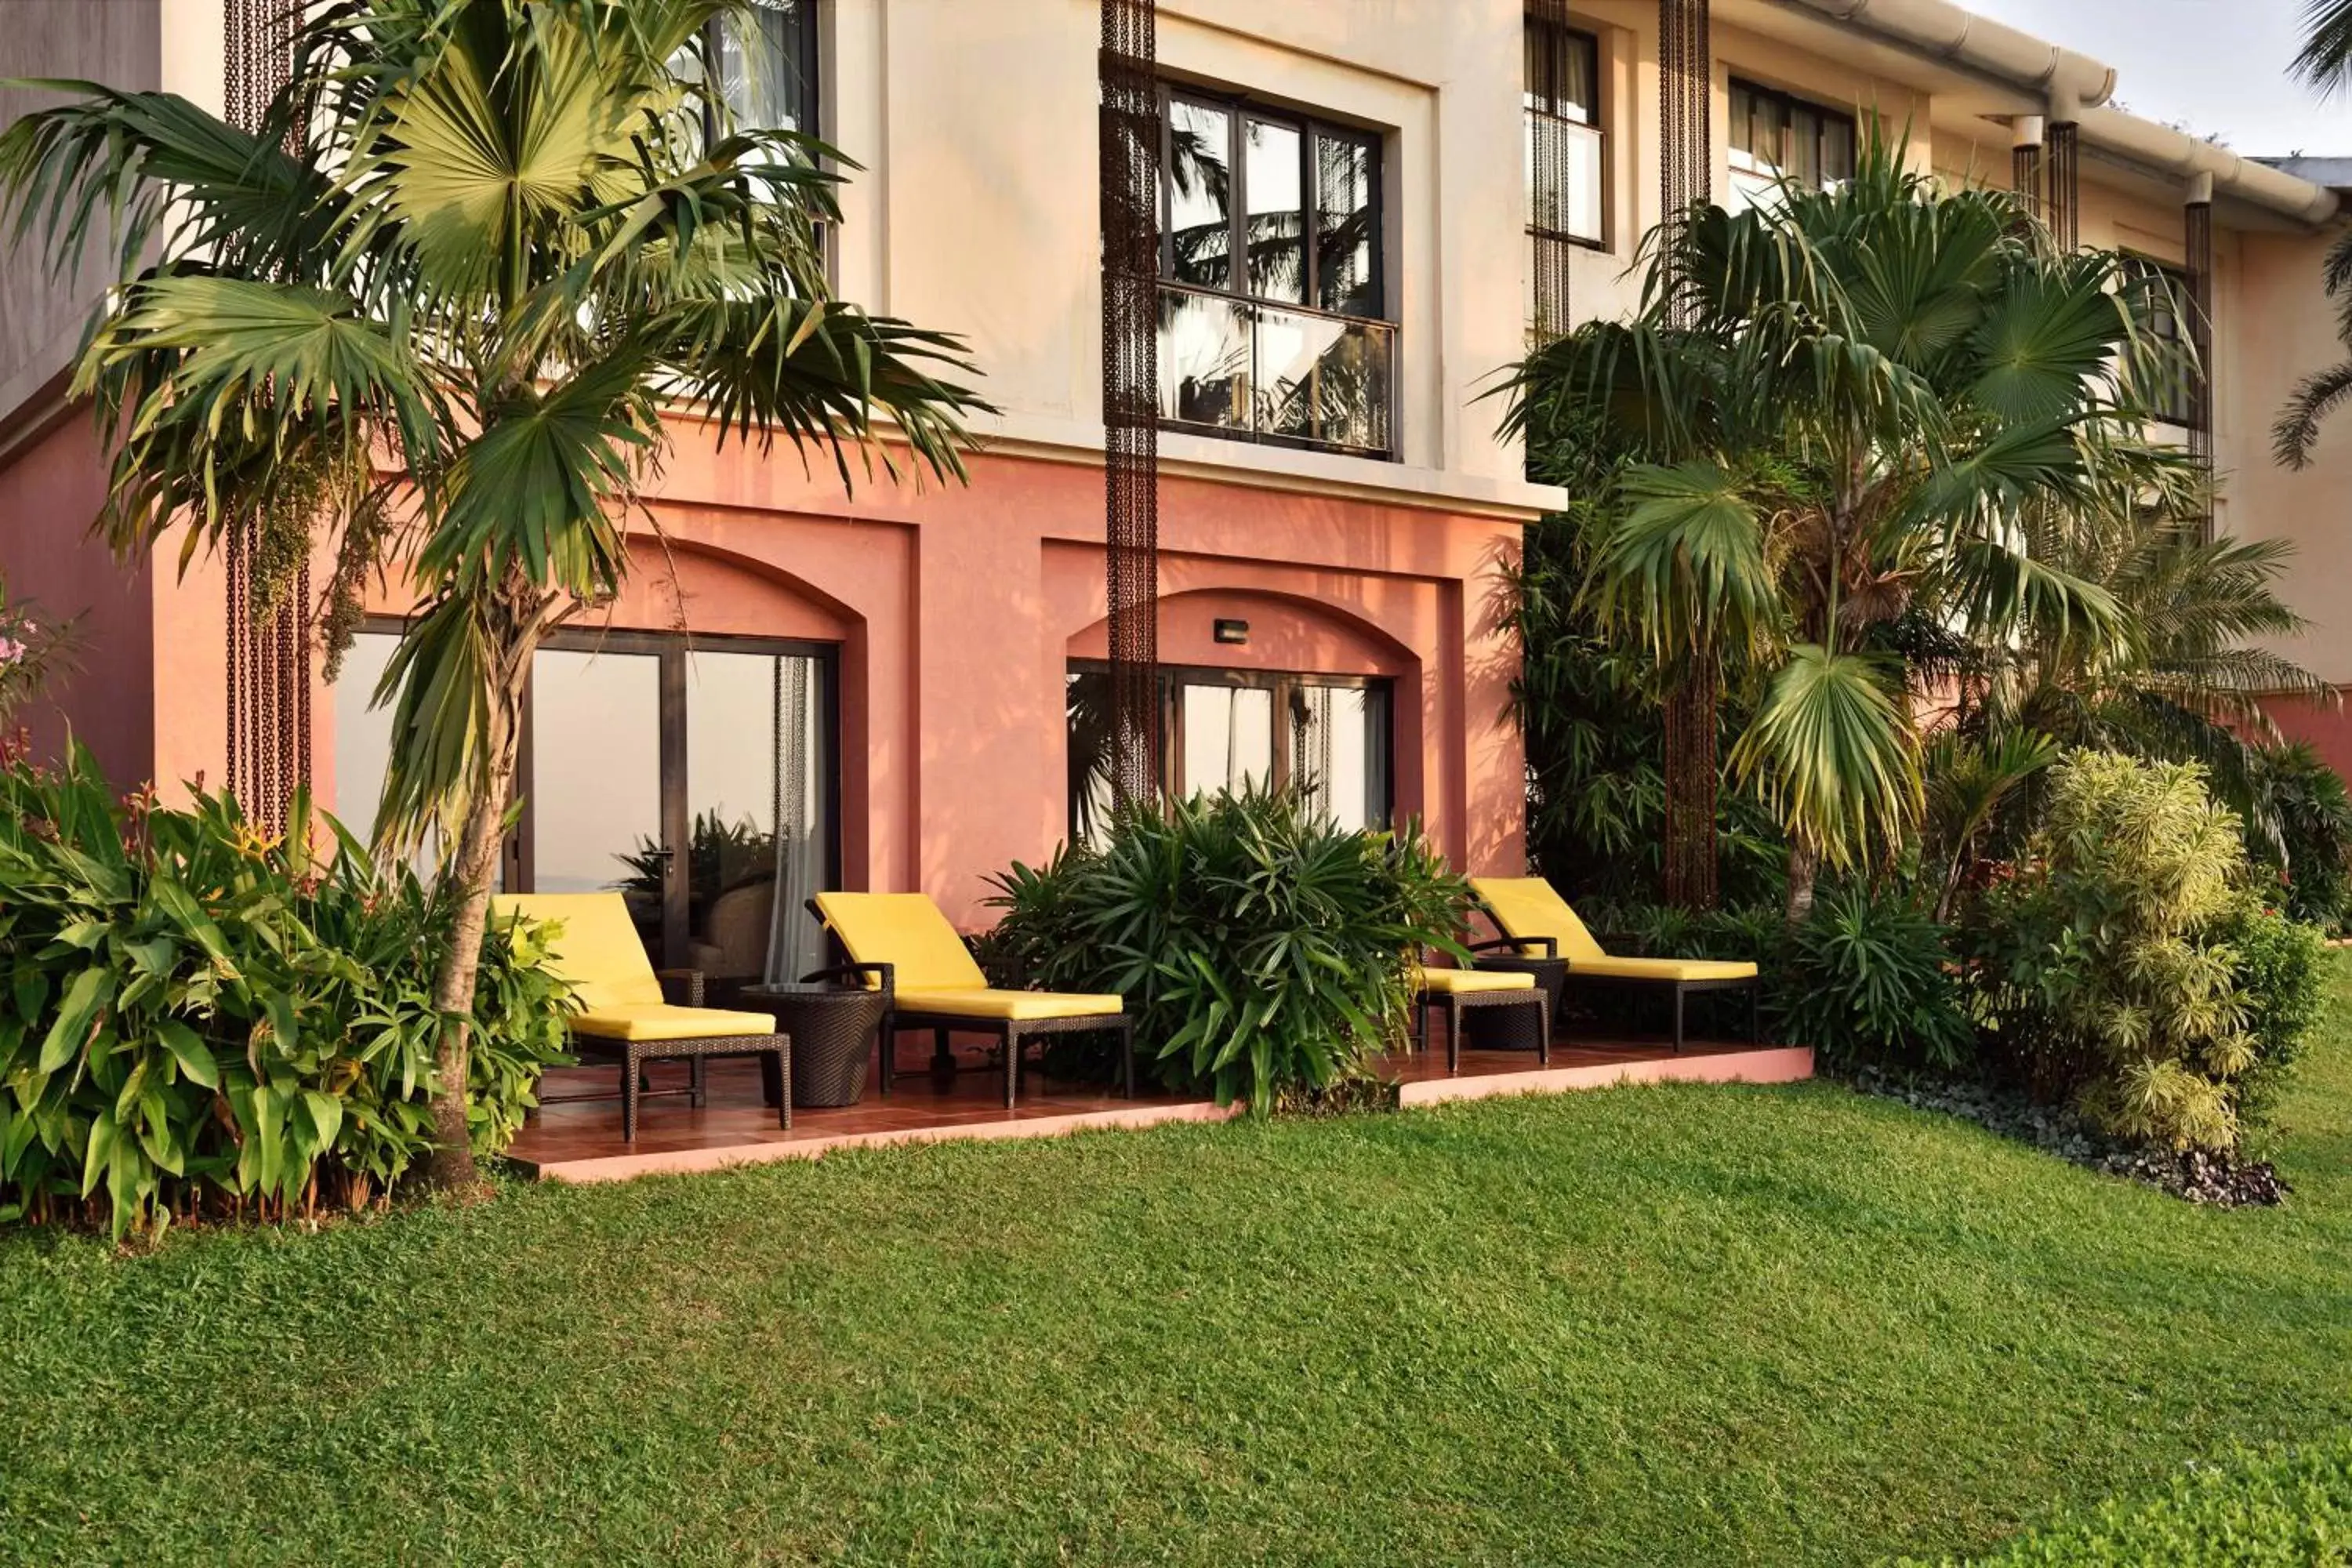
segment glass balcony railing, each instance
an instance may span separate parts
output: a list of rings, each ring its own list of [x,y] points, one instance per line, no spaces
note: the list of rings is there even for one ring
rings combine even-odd
[[[1159,308],[1159,415],[1163,425],[1244,438],[1387,458],[1392,456],[1397,329],[1391,323],[1336,315],[1162,282]]]

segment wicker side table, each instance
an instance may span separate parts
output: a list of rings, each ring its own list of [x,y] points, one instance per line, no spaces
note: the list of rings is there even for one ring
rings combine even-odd
[[[779,1032],[791,1037],[791,1099],[794,1108],[844,1108],[860,1102],[866,1087],[868,1061],[887,1010],[888,999],[883,991],[805,984],[749,986],[743,989],[744,1005],[774,1013]],[[761,1058],[763,1089],[769,1103],[774,1104],[782,1089],[772,1058]]]
[[[1528,973],[1534,977],[1537,987],[1548,994],[1549,1017],[1554,1026],[1564,1026],[1563,1007],[1569,963],[1554,956],[1488,952],[1474,952],[1473,967],[1484,972]],[[1482,1018],[1470,1026],[1475,1042],[1483,1048],[1534,1048],[1534,1042],[1523,1040],[1523,1029],[1492,1030],[1486,1027],[1488,1020]],[[1498,1016],[1494,1022],[1506,1022]]]

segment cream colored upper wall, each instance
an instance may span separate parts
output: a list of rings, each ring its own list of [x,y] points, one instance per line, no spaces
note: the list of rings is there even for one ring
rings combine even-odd
[[[2218,338],[2221,386],[2231,389],[2240,410],[2236,440],[2217,448],[2226,488],[2229,531],[2246,539],[2287,539],[2295,552],[2282,585],[2288,603],[2312,624],[2305,636],[2280,648],[2325,679],[2340,685],[2352,684],[2352,411],[2341,410],[2323,426],[2312,466],[2297,473],[2278,466],[2269,455],[2269,426],[2304,377],[2345,361],[2348,353],[2337,333],[2335,309],[2319,284],[2328,237],[2251,233],[2240,237],[2235,277],[2236,322]]]
[[[847,193],[839,281],[846,296],[966,336],[1012,435],[1098,446],[1101,416],[1096,52],[1099,13],[1096,0],[835,0],[830,10],[829,132],[845,152],[869,166]],[[1493,435],[1500,404],[1478,401],[1491,375],[1523,352],[1523,204],[1519,110],[1521,0],[1160,0],[1156,31],[1162,74],[1377,131],[1382,134],[1387,311],[1399,327],[1400,371],[1395,428],[1404,468],[1481,481],[1498,493],[1518,488],[1519,457]],[[1206,461],[1296,468],[1299,455],[1171,435],[1163,440]],[[1368,483],[1407,482],[1395,465],[1326,458]]]

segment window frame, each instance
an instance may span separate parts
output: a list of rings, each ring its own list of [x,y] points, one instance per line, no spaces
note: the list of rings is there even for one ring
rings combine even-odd
[[[2151,275],[2163,280],[2168,295],[2161,320],[2170,330],[2158,331],[2156,321],[2144,315],[2136,317],[2135,328],[2161,342],[2188,351],[2194,363],[2177,384],[2166,389],[2170,395],[2160,401],[2151,399],[2148,413],[2155,421],[2200,435],[2209,435],[2202,415],[2201,382],[2210,373],[2201,354],[2190,313],[2198,310],[2191,272],[2186,266],[2139,251],[2125,251],[2123,259],[2143,289]]]
[[[823,139],[824,101],[817,0],[795,0],[793,10],[792,61],[805,95],[804,123],[796,128],[799,134]],[[706,58],[716,71],[729,21],[723,16],[705,22],[700,34]],[[705,125],[705,135],[716,141],[718,130],[714,114]]]
[[[1383,444],[1363,444],[1236,423],[1213,423],[1158,414],[1159,428],[1212,438],[1389,462],[1402,460],[1400,413],[1402,334],[1390,299],[1387,133],[1380,129],[1353,124],[1240,93],[1162,78],[1157,89],[1160,143],[1157,204],[1159,249],[1157,295],[1186,294],[1222,302],[1244,315],[1254,348],[1265,310],[1330,324],[1348,333],[1375,341],[1385,362],[1385,399],[1380,414]],[[1193,283],[1176,275],[1172,209],[1175,195],[1173,105],[1181,101],[1215,111],[1226,119],[1227,216],[1226,287]],[[1301,300],[1297,301],[1254,293],[1247,286],[1246,232],[1249,209],[1245,127],[1254,119],[1297,132],[1299,143]],[[1321,307],[1322,263],[1318,242],[1320,215],[1317,150],[1326,137],[1364,150],[1368,166],[1370,275],[1364,289],[1374,313],[1356,314]]]
[[[1556,79],[1540,90],[1534,82],[1522,82],[1522,115],[1540,116],[1585,129],[1600,142],[1600,189],[1595,195],[1600,218],[1599,233],[1588,237],[1570,230],[1541,227],[1534,222],[1532,192],[1526,231],[1531,240],[1558,242],[1604,252],[1611,248],[1610,231],[1609,174],[1612,147],[1606,121],[1601,40],[1598,33],[1528,11],[1523,19],[1523,59],[1538,36],[1549,36],[1535,52],[1555,77],[1559,49],[1565,47],[1582,48],[1590,64],[1592,103],[1583,106],[1581,117],[1562,112]]]
[[[688,886],[679,870],[690,848],[690,782],[687,776],[688,655],[698,652],[815,658],[818,665],[819,730],[826,743],[818,783],[824,805],[824,884],[838,887],[843,867],[840,644],[751,635],[703,635],[631,629],[560,629],[546,636],[540,647],[551,651],[657,658],[658,663],[658,754],[661,833],[673,856],[662,905],[666,963],[682,963],[685,948]],[[532,794],[535,672],[526,677],[520,704],[514,790],[521,809],[500,850],[501,887],[510,892],[534,890],[536,807]],[[398,616],[368,616],[356,629],[362,635],[404,636],[409,623]]]
[[[1205,666],[1160,664],[1154,668],[1154,704],[1160,753],[1159,787],[1163,796],[1175,797],[1184,739],[1181,689],[1186,686],[1218,686],[1270,691],[1274,710],[1273,786],[1285,788],[1295,779],[1297,739],[1293,702],[1302,688],[1326,688],[1367,691],[1379,697],[1377,794],[1377,811],[1370,815],[1376,827],[1394,826],[1396,818],[1396,713],[1400,681],[1393,677]],[[1066,662],[1066,678],[1081,674],[1108,677],[1111,668],[1108,659],[1071,658]],[[1066,801],[1066,827],[1073,844],[1080,841],[1077,799]]]
[[[1767,175],[1776,183],[1794,178],[1785,162],[1769,162],[1732,140],[1741,119],[1737,111],[1738,95],[1743,92],[1778,109],[1778,129],[1784,144],[1781,150],[1785,158],[1787,138],[1793,133],[1794,111],[1801,108],[1820,117],[1823,132],[1833,122],[1846,127],[1852,149],[1857,155],[1861,145],[1861,122],[1858,115],[1801,94],[1772,88],[1752,79],[1734,74],[1729,79],[1727,106],[1727,154],[1731,174]],[[1829,182],[1823,181],[1808,187],[1816,191],[1829,189]],[[1822,163],[1820,145],[1815,148],[1815,163]],[[1750,160],[1750,166],[1743,167],[1738,160]]]
[[[1368,321],[1395,327],[1388,294],[1387,244],[1388,205],[1385,188],[1386,136],[1380,131],[1348,124],[1249,97],[1164,79],[1159,83],[1160,147],[1157,202],[1160,282],[1186,289],[1347,322]],[[1228,289],[1213,289],[1180,279],[1174,272],[1172,104],[1179,100],[1227,114],[1228,226]],[[1298,132],[1302,261],[1300,302],[1254,294],[1245,285],[1248,201],[1244,126],[1250,118],[1285,126]],[[1365,147],[1369,153],[1369,188],[1372,216],[1370,293],[1378,309],[1373,315],[1351,313],[1320,306],[1321,265],[1316,243],[1318,216],[1316,148],[1325,134]],[[1244,275],[1242,287],[1230,286],[1237,274]]]

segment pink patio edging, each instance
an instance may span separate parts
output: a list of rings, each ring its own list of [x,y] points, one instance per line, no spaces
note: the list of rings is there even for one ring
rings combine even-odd
[[[1130,1130],[1168,1123],[1221,1121],[1241,1114],[1241,1106],[1219,1107],[1208,1101],[1188,1101],[1095,1111],[984,1120],[931,1127],[865,1131],[713,1148],[606,1156],[550,1163],[538,1167],[540,1180],[581,1184],[625,1180],[647,1174],[699,1173],[797,1159],[814,1159],[835,1150],[966,1140],[1055,1137],[1089,1130]]]
[[[984,1139],[1056,1137],[1090,1130],[1131,1130],[1171,1123],[1223,1121],[1242,1114],[1241,1106],[1220,1107],[1206,1101],[1181,1101],[1058,1114],[998,1116],[932,1126],[750,1142],[720,1147],[598,1156],[543,1163],[535,1173],[541,1180],[582,1184],[616,1181],[651,1174],[703,1173],[788,1160],[816,1159],[835,1150]],[[1814,1074],[1814,1053],[1809,1047],[1712,1052],[1637,1060],[1423,1079],[1399,1085],[1401,1108],[1511,1095],[1568,1092],[1654,1082],[1782,1084],[1808,1079]]]
[[[1413,1106],[1516,1094],[1564,1092],[1633,1084],[1673,1081],[1723,1083],[1779,1084],[1810,1079],[1815,1073],[1812,1048],[1797,1047],[1705,1054],[1625,1062],[1585,1065],[1454,1078],[1431,1078],[1401,1085],[1400,1105]]]

